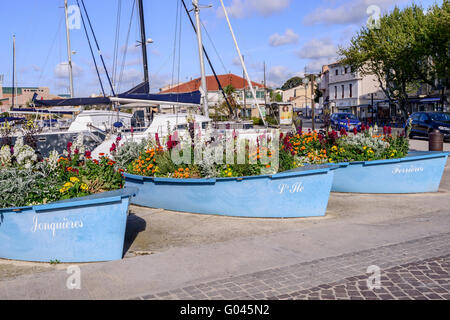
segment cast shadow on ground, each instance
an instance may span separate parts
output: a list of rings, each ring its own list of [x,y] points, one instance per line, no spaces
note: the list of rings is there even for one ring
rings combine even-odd
[[[127,223],[126,228],[123,255],[124,256],[130,248],[134,242],[138,235],[140,233],[146,230],[147,225],[145,220],[135,215],[130,214],[127,219]]]

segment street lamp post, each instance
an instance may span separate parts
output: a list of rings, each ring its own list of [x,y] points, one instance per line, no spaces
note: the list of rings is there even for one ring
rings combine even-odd
[[[312,103],[311,107],[312,127],[313,132],[315,129],[315,110],[314,93],[315,85],[321,83],[321,78],[313,74],[309,74],[311,75],[305,75],[305,77],[303,80],[303,82],[305,86],[305,93],[308,86],[308,85],[311,81],[311,103]]]

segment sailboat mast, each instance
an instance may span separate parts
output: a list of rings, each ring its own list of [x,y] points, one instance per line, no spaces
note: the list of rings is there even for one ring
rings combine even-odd
[[[198,0],[191,0],[194,7],[197,29],[197,37],[199,54],[201,74],[201,81],[202,89],[204,94],[203,101],[203,110],[204,116],[209,117],[208,98],[208,94],[206,78],[204,59],[203,45],[201,28],[200,17],[200,10]]]
[[[68,0],[65,0],[64,6],[65,10],[66,30],[67,45],[68,63],[69,72],[70,90],[70,97],[73,98],[74,96],[73,76],[72,57],[71,45],[70,38],[70,34],[68,18]]]
[[[144,78],[145,83],[149,83],[148,59],[147,52],[146,41],[147,43],[145,27],[144,13],[143,0],[138,0],[138,4],[140,19],[141,38],[142,54],[143,58]]]
[[[236,36],[235,35],[225,6],[223,0],[220,0],[224,13],[227,22],[238,54],[245,75],[252,94],[260,115],[265,126],[267,126],[267,123],[265,119],[265,105],[264,107],[264,111],[263,108],[258,103],[255,89],[252,83],[245,64],[244,60],[237,42]]]
[[[15,46],[15,35],[13,35],[13,67],[12,84],[12,108],[16,107],[15,106],[15,73],[16,63]]]

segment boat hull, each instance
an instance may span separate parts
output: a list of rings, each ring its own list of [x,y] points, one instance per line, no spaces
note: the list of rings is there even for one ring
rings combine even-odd
[[[57,202],[51,204],[31,207],[7,209],[0,209],[0,258],[15,260],[42,262],[58,261],[63,263],[109,261],[122,259],[128,209],[131,197],[135,195],[137,190],[127,189],[113,191],[86,197]]]
[[[336,169],[332,188],[332,192],[353,193],[384,194],[398,194],[417,193],[438,192],[448,157],[448,153],[434,152],[412,152],[406,158],[375,161],[344,163],[338,164],[340,169]]]
[[[267,218],[291,218],[325,216],[332,183],[334,167],[328,166],[313,170],[303,170],[268,176],[222,179],[188,179],[184,180],[151,178],[126,174],[126,186],[139,188],[139,193],[131,203],[146,207],[159,208],[168,210],[202,214],[209,214],[240,217]]]

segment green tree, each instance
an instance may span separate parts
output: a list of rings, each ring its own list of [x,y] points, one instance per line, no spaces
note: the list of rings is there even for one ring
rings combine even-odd
[[[450,86],[450,60],[449,56],[450,40],[450,1],[444,0],[441,8],[436,4],[429,8],[420,26],[419,32],[416,33],[417,40],[413,47],[413,57],[418,62],[412,65],[420,81],[429,85],[434,90],[448,89]]]
[[[226,102],[225,101],[218,105],[214,108],[216,113],[221,116],[233,117],[233,116],[237,117],[239,109],[240,110],[241,109],[236,100],[236,89],[231,85],[227,85],[229,86],[224,87],[224,92],[230,105],[232,110],[232,114],[230,114],[230,110]]]
[[[283,100],[283,98],[281,94],[279,93],[275,93],[275,91],[270,91],[270,98],[272,102],[282,102]]]
[[[300,77],[294,77],[290,79],[286,81],[286,83],[280,88],[284,91],[287,90],[300,86],[303,82],[302,83],[303,79]]]
[[[352,40],[348,48],[340,48],[339,53],[343,59],[342,63],[350,65],[354,71],[358,71],[363,75],[375,74],[381,88],[392,103],[397,102],[405,117],[407,116],[408,95],[416,90],[424,80],[420,75],[418,69],[427,70],[431,59],[423,57],[434,57],[435,51],[429,43],[423,41],[424,37],[428,37],[431,27],[432,14],[426,14],[421,6],[413,5],[404,9],[395,8],[392,12],[381,17],[378,27],[363,27]],[[448,5],[448,1],[445,1],[444,6]],[[418,67],[422,65],[428,65],[425,67]]]
[[[320,89],[318,85],[317,85],[315,89],[314,96],[315,96],[314,101],[315,103],[319,103],[320,102],[320,98],[323,97],[323,93]]]

